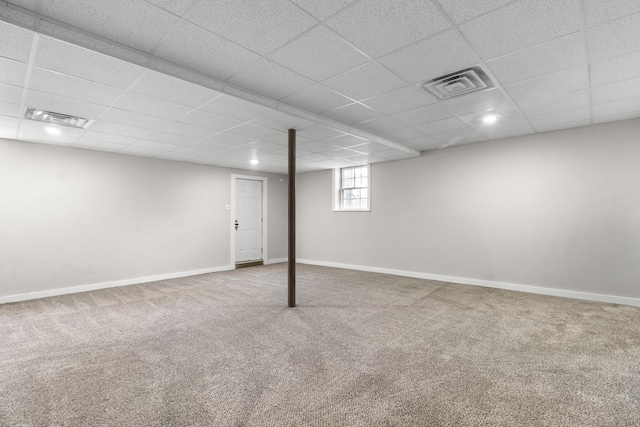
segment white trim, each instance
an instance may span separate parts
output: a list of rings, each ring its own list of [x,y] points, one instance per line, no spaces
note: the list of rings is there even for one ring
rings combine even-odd
[[[196,270],[142,277],[106,282],[62,288],[5,296],[0,297],[0,304],[10,303],[35,299],[83,292],[116,287],[132,285],[158,281],[192,276],[210,273],[233,270],[235,266],[223,266]]]
[[[515,284],[504,282],[498,282],[467,278],[437,275],[426,273],[365,266],[311,260],[301,259],[297,259],[297,263],[321,266],[348,269],[388,274],[416,278],[440,281],[461,284],[494,288],[523,292],[586,300],[634,306],[640,306],[640,298],[635,298],[567,290],[535,286]]]
[[[275,264],[279,263],[283,263],[288,261],[288,258],[275,258],[277,259],[266,260],[263,262],[265,266],[266,265]]]
[[[231,174],[231,199],[230,222],[230,264],[235,267],[235,228],[234,224],[236,211],[236,180],[239,179],[262,181],[262,216],[263,220],[262,225],[262,258],[263,262],[268,259],[268,178],[266,177],[249,175]]]

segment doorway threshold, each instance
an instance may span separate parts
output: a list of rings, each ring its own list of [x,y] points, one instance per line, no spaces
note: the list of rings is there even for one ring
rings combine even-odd
[[[262,259],[258,260],[254,260],[250,261],[238,262],[234,265],[236,269],[243,268],[257,266],[261,266],[264,264]]]

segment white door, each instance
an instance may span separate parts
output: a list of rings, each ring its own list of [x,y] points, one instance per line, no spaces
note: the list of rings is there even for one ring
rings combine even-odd
[[[235,231],[236,247],[235,262],[239,262],[262,259],[262,181],[243,179],[236,179],[236,214]]]

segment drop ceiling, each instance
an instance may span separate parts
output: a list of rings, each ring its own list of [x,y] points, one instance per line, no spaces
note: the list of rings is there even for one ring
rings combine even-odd
[[[415,157],[426,150],[640,117],[640,3],[623,0],[402,0],[272,0],[265,2],[198,0],[14,0],[0,3],[0,137],[12,139],[237,168],[286,173],[287,128],[298,129],[298,172]],[[485,71],[496,87],[441,101],[422,87],[422,83],[475,65]],[[64,128],[60,135],[45,134],[43,124],[23,118],[27,107],[83,117],[93,121],[86,129]],[[496,124],[485,124],[481,119],[489,112],[500,117]]]

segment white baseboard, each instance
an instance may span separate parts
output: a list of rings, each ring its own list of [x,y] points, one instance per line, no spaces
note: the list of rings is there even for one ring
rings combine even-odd
[[[273,264],[287,262],[288,260],[288,258],[278,258],[276,259],[265,260],[264,262],[264,265],[268,265]]]
[[[516,284],[458,277],[446,276],[425,273],[391,269],[347,264],[301,259],[297,259],[298,263],[305,264],[338,268],[380,273],[416,278],[470,285],[487,287],[555,296],[625,305],[636,306],[640,306],[640,298],[634,298],[567,290]]]
[[[223,266],[204,269],[150,276],[106,282],[84,285],[34,292],[5,296],[0,296],[0,304],[16,302],[42,298],[83,292],[102,289],[145,283],[163,280],[179,278],[217,272],[233,270],[233,266]]]

